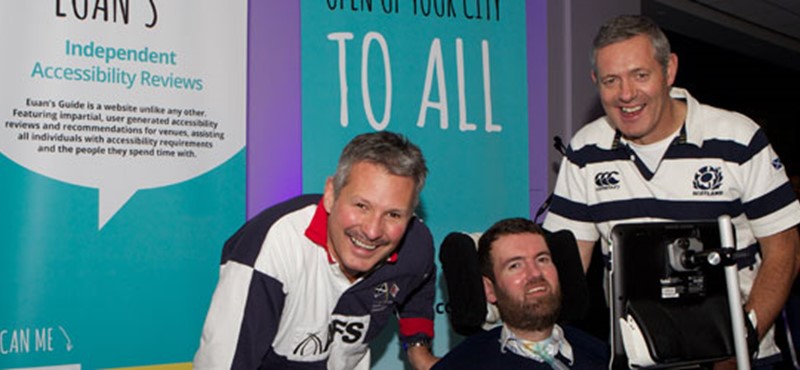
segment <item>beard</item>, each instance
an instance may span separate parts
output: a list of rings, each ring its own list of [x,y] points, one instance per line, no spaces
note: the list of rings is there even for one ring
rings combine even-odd
[[[542,297],[536,298],[523,297],[522,300],[514,298],[501,289],[496,289],[495,293],[497,300],[496,304],[500,313],[501,319],[510,327],[522,330],[531,331],[541,331],[551,328],[557,320],[560,313],[561,292],[559,288],[555,288],[550,294]]]

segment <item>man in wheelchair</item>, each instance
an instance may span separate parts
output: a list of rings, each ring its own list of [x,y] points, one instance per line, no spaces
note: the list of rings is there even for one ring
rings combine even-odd
[[[562,289],[557,268],[543,230],[535,222],[522,218],[509,218],[495,223],[478,240],[477,261],[480,270],[485,299],[497,307],[502,324],[487,331],[482,331],[472,326],[473,334],[452,350],[435,365],[434,369],[490,369],[494,368],[513,369],[599,369],[608,367],[609,355],[607,344],[571,326],[556,324],[562,313]],[[457,254],[462,258],[470,258],[469,248],[456,250],[443,246],[440,258],[448,259]],[[476,286],[467,282],[448,282],[448,289],[457,284]],[[466,328],[471,331],[470,325],[459,325],[457,330]],[[458,266],[449,262],[442,267]],[[478,317],[485,309],[471,316]]]

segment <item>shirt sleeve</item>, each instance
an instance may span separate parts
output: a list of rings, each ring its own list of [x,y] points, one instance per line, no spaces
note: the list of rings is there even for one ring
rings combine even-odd
[[[585,169],[570,159],[574,153],[569,149],[567,154],[562,160],[555,187],[552,203],[544,222],[543,227],[549,231],[570,230],[577,240],[595,241],[599,238],[599,234],[591,216],[586,185]]]
[[[203,329],[199,348],[194,358],[193,365],[194,369],[248,369],[259,368],[261,362],[269,350],[276,334],[285,300],[282,284],[278,280],[254,269],[255,258],[261,250],[263,239],[263,232],[248,232],[248,230],[259,230],[259,225],[246,225],[226,242],[218,283],[214,292]]]
[[[417,339],[426,338],[430,339],[434,337],[433,324],[434,313],[433,308],[435,300],[436,271],[434,261],[434,249],[432,236],[426,226],[416,219],[409,228],[407,242],[416,244],[412,255],[400,256],[401,260],[411,256],[411,263],[424,266],[418,280],[419,284],[403,304],[398,307],[399,323],[399,336],[402,343]]]
[[[762,130],[758,130],[747,147],[748,160],[740,166],[741,173],[739,177],[743,181],[742,190],[742,203],[754,235],[758,238],[773,235],[792,227],[800,222],[800,207],[786,175],[783,166],[773,148],[768,144],[766,136]]]

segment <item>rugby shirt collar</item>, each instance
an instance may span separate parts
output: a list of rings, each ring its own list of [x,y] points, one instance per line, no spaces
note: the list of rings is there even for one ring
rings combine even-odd
[[[689,143],[699,147],[701,147],[704,139],[703,128],[703,124],[695,116],[700,113],[700,105],[698,101],[692,97],[686,89],[674,87],[671,89],[670,96],[674,99],[678,99],[683,100],[686,104],[686,116],[684,120],[684,124],[681,131],[682,143]]]

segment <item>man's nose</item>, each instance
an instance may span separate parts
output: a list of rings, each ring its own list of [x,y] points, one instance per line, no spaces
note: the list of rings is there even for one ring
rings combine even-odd
[[[539,278],[543,276],[543,272],[541,267],[534,261],[527,266],[526,272],[529,278]]]
[[[365,218],[363,226],[363,229],[366,237],[372,240],[379,239],[383,232],[383,218],[381,215],[374,212],[370,212]]]
[[[619,94],[619,100],[626,102],[631,101],[635,98],[636,92],[635,86],[629,81],[623,78],[620,83]]]

